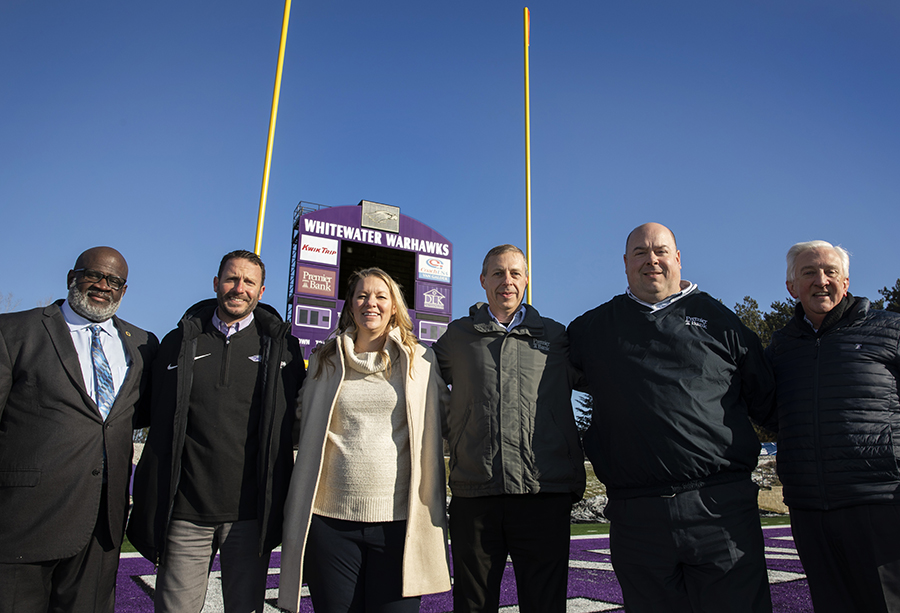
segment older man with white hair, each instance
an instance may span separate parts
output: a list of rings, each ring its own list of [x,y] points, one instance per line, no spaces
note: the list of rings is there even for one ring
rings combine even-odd
[[[776,332],[767,353],[774,366],[777,389],[779,442],[777,464],[791,518],[795,543],[807,574],[815,612],[900,612],[900,398],[897,391],[900,366],[900,314],[873,309],[867,299],[849,294],[849,254],[842,248],[820,240],[795,244],[787,253],[787,289],[798,302],[795,317],[781,330]]]

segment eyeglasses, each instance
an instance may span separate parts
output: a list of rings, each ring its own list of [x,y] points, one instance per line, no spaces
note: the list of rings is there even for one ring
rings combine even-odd
[[[105,275],[99,271],[81,268],[72,271],[76,273],[81,273],[82,278],[86,281],[93,283],[98,283],[102,280],[106,280],[108,286],[115,291],[121,290],[126,284],[126,279],[113,275]]]

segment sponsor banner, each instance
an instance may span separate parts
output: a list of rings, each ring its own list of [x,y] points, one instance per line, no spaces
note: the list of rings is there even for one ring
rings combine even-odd
[[[299,293],[310,294],[329,297],[335,297],[337,271],[303,266],[302,265],[297,267],[296,279],[297,283],[296,291]]]
[[[338,244],[338,240],[303,234],[301,238],[301,243],[298,255],[300,260],[309,261],[332,265],[337,265]]]
[[[428,310],[449,313],[451,304],[450,299],[451,288],[448,286],[443,286],[424,283],[417,283],[417,293],[415,310],[420,311],[426,311]]]
[[[426,280],[437,281],[450,284],[451,275],[451,262],[449,259],[420,254],[418,256],[418,278]]]

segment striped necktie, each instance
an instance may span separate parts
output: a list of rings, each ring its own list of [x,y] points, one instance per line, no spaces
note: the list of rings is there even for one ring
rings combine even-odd
[[[102,347],[100,337],[101,328],[98,324],[90,327],[92,333],[91,346],[91,355],[93,366],[95,399],[104,421],[108,415],[115,398],[114,386],[109,364]]]

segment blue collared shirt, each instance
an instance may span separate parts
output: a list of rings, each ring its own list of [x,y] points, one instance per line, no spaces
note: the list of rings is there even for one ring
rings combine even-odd
[[[213,314],[212,321],[213,326],[227,338],[248,327],[254,321],[254,314],[252,311],[244,318],[235,322],[229,326],[222,321],[218,316],[218,309],[216,309]]]
[[[130,367],[130,360],[119,333],[111,318],[103,322],[96,322],[90,321],[74,312],[68,302],[64,301],[60,307],[72,337],[78,357],[81,368],[86,390],[92,399],[97,400],[94,385],[93,361],[91,355],[91,345],[92,337],[91,326],[98,324],[101,328],[100,338],[103,351],[109,364],[113,380],[114,391],[117,395]]]
[[[513,317],[509,324],[502,324],[499,320],[492,312],[488,305],[488,310],[489,314],[494,321],[508,331],[510,331],[517,326],[521,324],[524,319],[526,311],[524,304],[520,304],[519,308]]]

